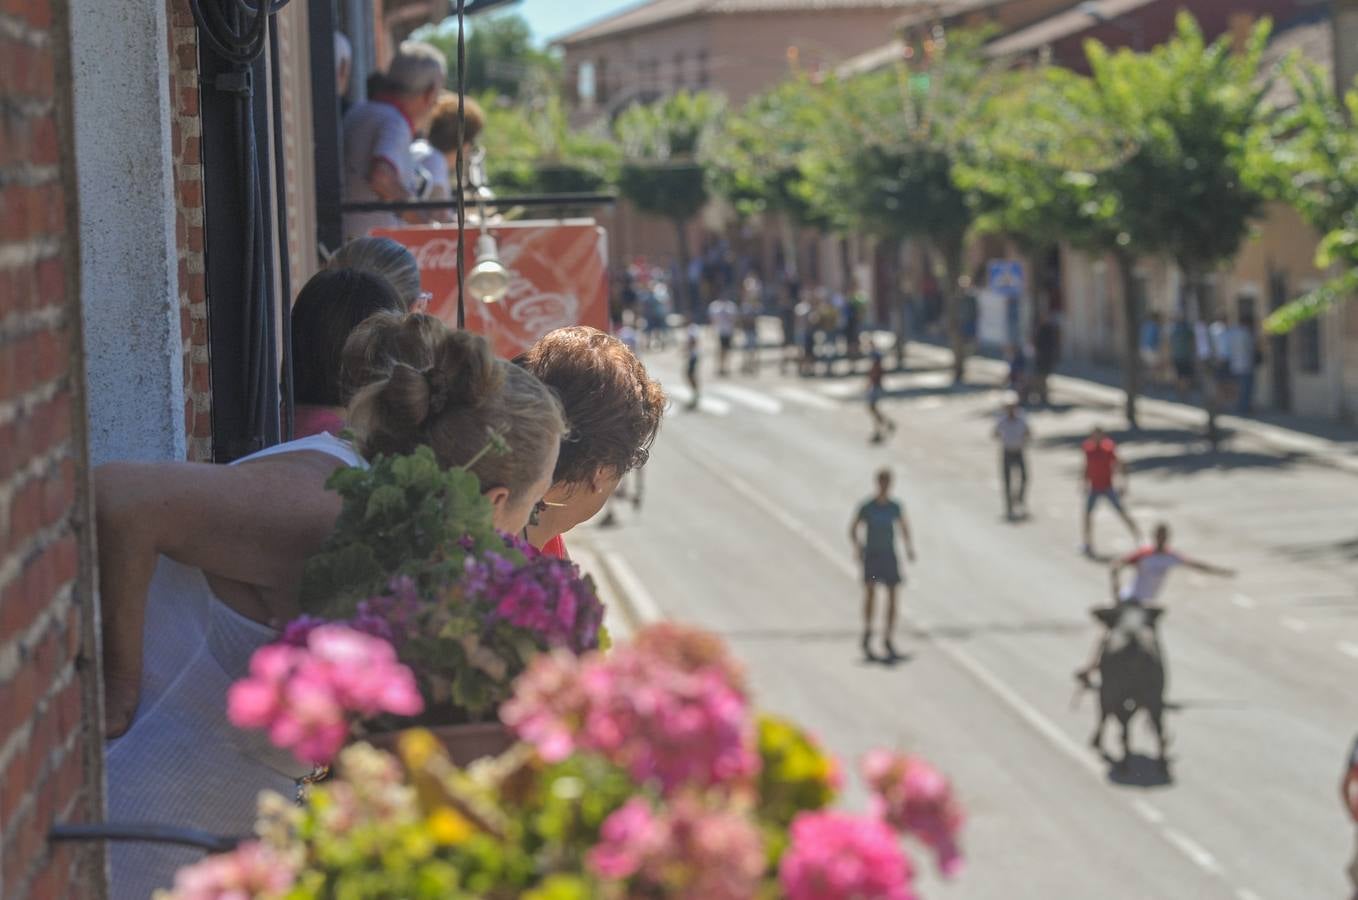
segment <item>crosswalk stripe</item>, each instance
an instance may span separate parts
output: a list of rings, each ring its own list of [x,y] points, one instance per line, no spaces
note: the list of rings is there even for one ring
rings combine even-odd
[[[835,410],[839,408],[839,404],[815,392],[792,386],[780,386],[775,388],[775,393],[789,401],[820,410]]]
[[[721,416],[729,415],[732,410],[731,404],[720,398],[712,397],[704,392],[699,398],[699,410],[711,414]],[[679,384],[666,384],[663,388],[671,400],[677,405],[687,405],[692,399],[693,393],[687,386]]]
[[[783,406],[778,401],[761,392],[732,384],[719,384],[712,387],[713,392],[757,411],[772,415],[781,413]]]

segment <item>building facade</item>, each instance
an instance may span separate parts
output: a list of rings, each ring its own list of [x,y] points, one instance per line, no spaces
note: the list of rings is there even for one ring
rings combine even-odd
[[[338,142],[334,65],[334,28],[344,29],[362,54],[359,78],[382,60],[381,51],[448,8],[427,0],[296,0],[276,7],[249,82],[235,78],[196,25],[189,0],[28,0],[0,5],[0,501],[0,895],[9,900],[106,896],[103,844],[48,840],[53,825],[98,822],[104,818],[102,695],[92,497],[92,468],[111,459],[225,461],[282,436],[278,382],[282,326],[298,287],[321,265],[318,149]],[[239,179],[246,150],[257,160],[256,281],[242,288],[246,209]],[[265,372],[254,436],[242,434],[246,359]],[[251,297],[260,302],[259,333],[246,334],[241,315]],[[252,129],[234,117],[242,96]],[[246,5],[225,2],[235,14],[247,14]]]
[[[846,60],[889,39],[902,15],[921,6],[920,0],[653,0],[609,16],[553,40],[561,50],[572,122],[578,125],[610,120],[630,104],[652,102],[681,91],[709,90],[721,95],[734,107],[786,77],[792,70],[829,72]],[[639,213],[620,201],[607,224],[610,232],[610,256],[615,266],[640,257],[665,267],[677,257],[677,238],[672,224]],[[712,204],[701,219],[690,224],[689,246],[700,249],[705,234],[726,232],[733,219],[717,204]]]

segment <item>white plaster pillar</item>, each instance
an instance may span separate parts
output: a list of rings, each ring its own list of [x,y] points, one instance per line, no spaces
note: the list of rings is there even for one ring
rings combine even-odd
[[[80,204],[81,283],[88,390],[90,456],[93,464],[113,459],[183,459],[186,452],[183,373],[184,357],[180,321],[170,109],[167,7],[165,0],[70,0],[70,16],[74,86],[75,155]]]

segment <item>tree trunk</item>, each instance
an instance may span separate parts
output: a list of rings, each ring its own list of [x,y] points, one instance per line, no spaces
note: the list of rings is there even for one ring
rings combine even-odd
[[[795,226],[787,214],[780,214],[780,238],[783,249],[785,273],[793,280],[800,284],[801,280],[800,271],[798,245],[795,233]],[[796,303],[799,298],[794,297],[792,302]]]
[[[886,295],[884,308],[888,309],[896,333],[895,366],[898,371],[904,371],[907,365],[907,344],[911,334],[911,311],[909,307],[909,295],[901,288],[901,271],[900,258],[903,251],[903,240],[899,238],[882,238],[878,246],[878,252],[886,254],[887,260],[885,267],[884,290]]]
[[[677,242],[679,277],[678,291],[679,305],[687,309],[688,318],[690,322],[698,322],[698,308],[699,298],[695,295],[689,279],[689,270],[690,254],[685,220],[675,219]]]
[[[1212,450],[1218,450],[1221,436],[1217,424],[1219,386],[1215,364],[1215,349],[1212,345],[1209,332],[1209,359],[1205,360],[1195,351],[1195,365],[1202,394],[1202,403],[1206,418],[1205,435]],[[1215,310],[1206,308],[1201,272],[1180,263],[1193,305],[1195,322],[1209,327]]]
[[[962,298],[959,287],[962,265],[963,248],[961,240],[944,242],[938,247],[943,258],[944,272],[943,297],[946,329],[953,356],[953,374],[954,384],[962,384],[965,379],[965,367],[968,348],[962,322]]]
[[[1123,318],[1123,382],[1125,394],[1125,415],[1129,428],[1136,431],[1139,427],[1137,416],[1137,402],[1141,387],[1141,364],[1139,344],[1143,313],[1139,299],[1136,295],[1136,281],[1134,273],[1135,260],[1131,253],[1115,253],[1121,282]]]

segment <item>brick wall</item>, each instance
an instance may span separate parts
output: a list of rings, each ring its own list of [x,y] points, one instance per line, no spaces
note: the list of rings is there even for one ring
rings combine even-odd
[[[63,0],[0,0],[0,895],[8,900],[102,896],[102,849],[97,845],[48,845],[46,835],[53,822],[102,819],[102,781],[97,653],[93,600],[88,471],[85,433],[72,138],[68,23]]]
[[[200,142],[198,42],[188,0],[168,0],[171,117],[176,197],[176,231],[185,389],[185,424],[189,460],[208,461],[212,460],[211,393],[208,348],[208,320],[204,260],[203,179]]]

